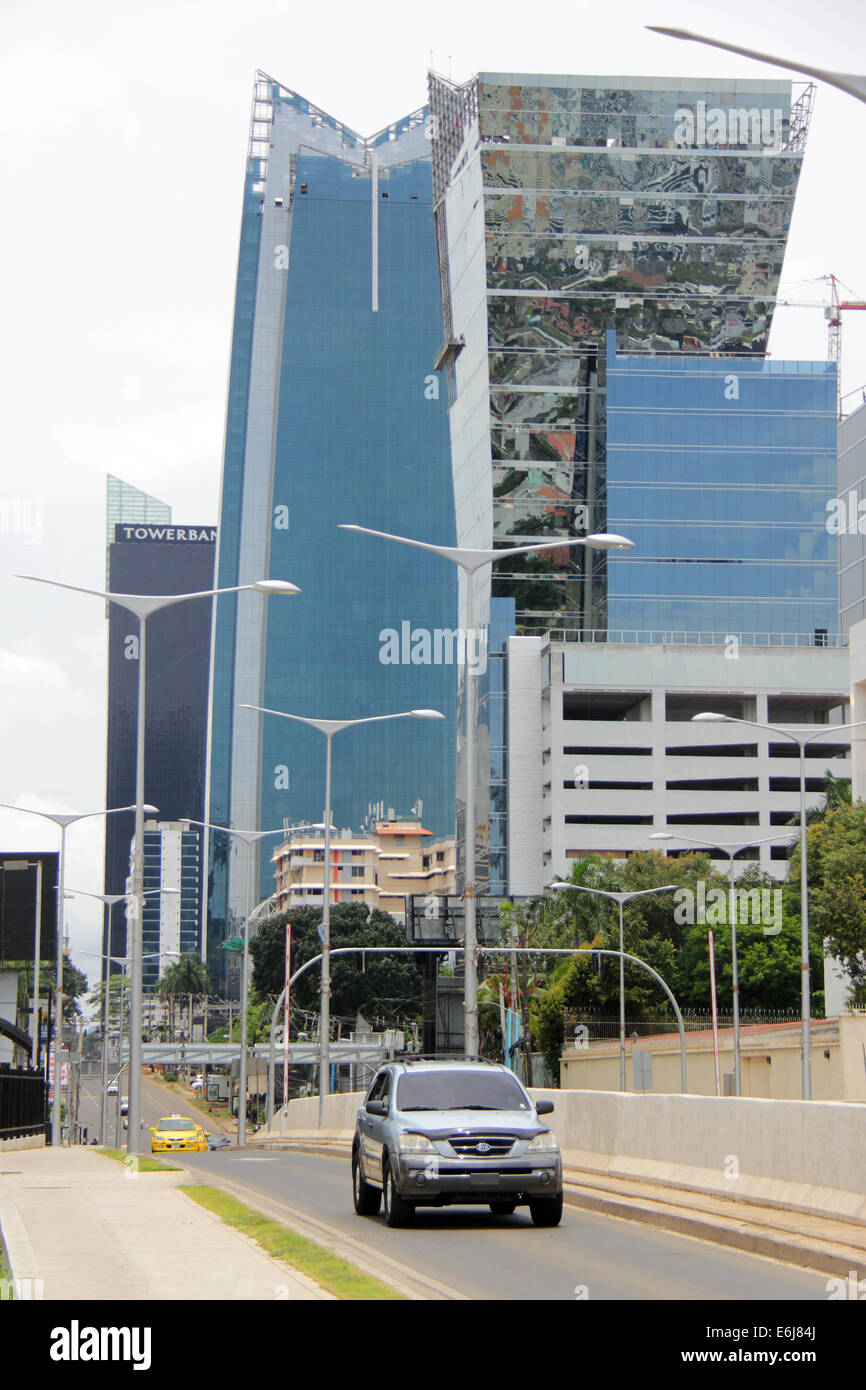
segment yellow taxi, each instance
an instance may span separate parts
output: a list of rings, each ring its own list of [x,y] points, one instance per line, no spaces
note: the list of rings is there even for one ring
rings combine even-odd
[[[207,1147],[208,1132],[204,1131],[203,1127],[191,1119],[178,1114],[174,1114],[159,1120],[155,1126],[151,1126],[151,1152],[175,1150],[205,1152]]]

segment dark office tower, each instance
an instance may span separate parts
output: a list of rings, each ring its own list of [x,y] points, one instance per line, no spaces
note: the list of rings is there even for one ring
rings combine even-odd
[[[420,551],[339,531],[343,521],[437,543],[454,542],[454,514],[444,390],[434,367],[442,336],[432,202],[429,120],[423,109],[366,139],[261,73],[257,81],[243,207],[227,417],[217,570],[221,586],[249,583],[269,575],[299,584],[303,596],[289,599],[250,593],[220,600],[216,619],[208,820],[246,830],[323,820],[325,739],[312,729],[238,708],[243,702],[312,717],[358,718],[424,707],[443,711],[445,722],[395,721],[337,733],[333,746],[333,815],[335,825],[360,825],[372,799],[399,808],[423,801],[425,823],[438,837],[453,833],[455,666],[435,659],[434,632],[455,628],[454,567]],[[210,957],[246,904],[246,864],[227,886],[224,843],[214,840],[211,856]],[[275,887],[268,841],[258,854],[257,899]]]
[[[204,794],[211,623],[211,603],[207,600],[193,600],[170,606],[148,619],[145,763],[145,801],[158,808],[160,822],[177,822],[186,817],[204,821]],[[110,592],[137,594],[175,594],[204,591],[213,587],[216,528],[209,526],[177,526],[122,522],[116,526],[114,543],[110,546]],[[109,621],[107,783],[107,807],[134,804],[138,668],[138,620],[126,610],[111,603]],[[135,817],[131,814],[106,818],[105,892],[125,892]],[[125,922],[120,905],[112,913],[112,953],[122,955],[125,948]]]
[[[764,356],[803,154],[812,92],[808,86],[792,105],[790,83],[762,78],[747,81],[480,74],[461,87],[431,75],[434,187],[448,366],[459,543],[486,546],[626,528],[610,483],[611,352],[647,361],[645,366],[619,363],[619,403],[638,406],[628,435],[618,435],[619,460],[630,446],[643,448],[643,466],[652,471],[666,443],[653,416],[662,412],[679,462],[697,437],[677,415],[690,412],[703,445],[718,425],[716,454],[694,463],[694,480],[718,489],[714,506],[742,499],[726,491],[726,457],[769,442],[760,386],[770,387],[775,423],[796,406],[801,386],[811,409],[824,410],[821,381],[792,382],[755,373],[753,359]],[[492,592],[516,598],[518,632],[602,633],[612,625],[608,601],[608,568],[639,563],[637,554],[621,560],[579,547],[498,566]],[[722,355],[744,360],[744,399],[754,410],[750,424],[727,425],[707,407],[717,385],[705,359]],[[666,593],[671,575],[658,566],[645,581],[646,614],[628,605],[629,621],[652,628],[661,612],[651,588]],[[731,578],[728,566],[706,564],[689,577],[689,593],[723,596]],[[776,488],[779,497],[801,476],[792,458],[778,474],[753,466],[739,482]],[[770,599],[765,576],[740,573],[735,592],[745,600],[756,590]],[[770,562],[784,544],[783,530],[767,528],[756,543]],[[648,360],[662,358],[683,371],[652,371]],[[775,437],[778,459],[791,441],[784,428]],[[671,558],[693,561],[716,559],[693,551]],[[688,361],[702,359],[691,381]],[[827,441],[822,435],[815,446],[823,457]]]

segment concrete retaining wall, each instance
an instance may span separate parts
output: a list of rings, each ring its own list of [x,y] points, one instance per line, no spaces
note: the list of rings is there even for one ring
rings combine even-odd
[[[619,1092],[534,1090],[534,1098],[550,1098],[556,1107],[549,1121],[562,1148],[600,1156],[650,1161],[723,1173],[734,1158],[740,1175],[861,1194],[866,1193],[866,1106],[841,1102],[812,1102],[671,1095],[638,1095]],[[325,1098],[323,1127],[329,1132],[352,1131],[363,1093],[347,1093]],[[271,1134],[317,1129],[318,1099],[314,1097],[291,1102],[287,1110],[275,1115]]]
[[[15,1150],[31,1149],[45,1147],[46,1143],[46,1136],[42,1133],[38,1135],[30,1135],[4,1139],[0,1139],[0,1152]]]

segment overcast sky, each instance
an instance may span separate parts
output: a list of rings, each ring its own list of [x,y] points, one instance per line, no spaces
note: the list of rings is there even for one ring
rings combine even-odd
[[[428,66],[463,81],[478,70],[620,75],[783,76],[754,62],[646,33],[645,23],[675,24],[838,70],[866,73],[866,9],[861,0],[725,0],[612,0],[436,0],[376,0],[298,5],[289,0],[154,0],[135,6],[124,0],[4,0],[0,21],[0,142],[5,199],[0,226],[0,384],[0,803],[74,812],[105,806],[105,623],[100,601],[21,582],[11,576],[27,572],[101,589],[105,570],[105,476],[111,472],[171,504],[176,522],[216,522],[240,209],[254,72],[261,69],[367,135],[424,103]],[[833,271],[860,297],[866,297],[865,106],[827,87],[819,87],[783,278],[799,299],[821,299],[822,286],[795,285]],[[828,338],[820,309],[779,311],[771,344],[775,357],[824,357]],[[102,830],[97,820],[70,830],[67,881],[71,887],[98,892],[102,886]],[[66,913],[75,961],[92,978],[98,975],[101,909],[83,898]],[[56,849],[58,832],[37,817],[0,811],[0,850]],[[866,385],[866,312],[845,319],[843,390]]]

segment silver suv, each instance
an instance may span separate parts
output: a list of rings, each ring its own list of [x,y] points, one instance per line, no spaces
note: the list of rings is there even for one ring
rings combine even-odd
[[[528,1205],[534,1224],[554,1227],[561,1220],[563,1200],[561,1159],[557,1139],[538,1119],[554,1110],[552,1101],[534,1102],[514,1074],[502,1065],[473,1062],[398,1061],[385,1065],[377,1074],[358,1115],[352,1149],[352,1175],[355,1212],[363,1216],[375,1215],[384,1201],[385,1222],[393,1227],[409,1224],[417,1207],[467,1203],[488,1205],[495,1215],[510,1215],[518,1205]]]

